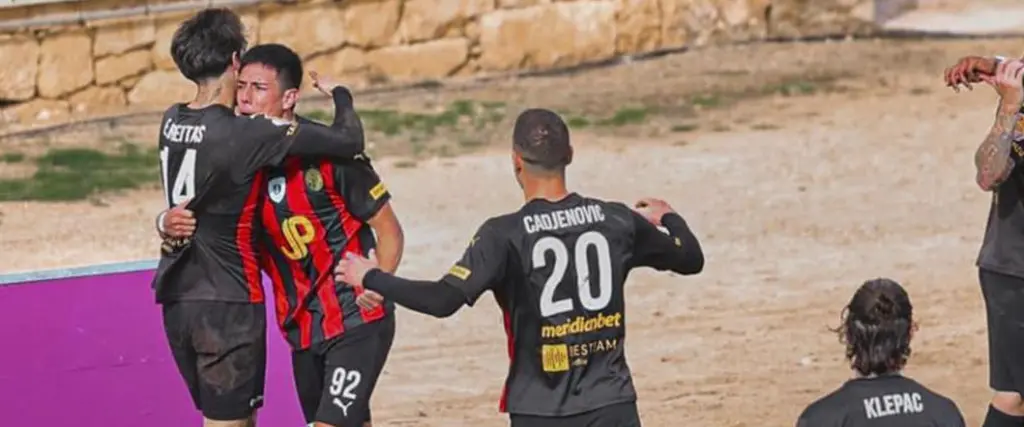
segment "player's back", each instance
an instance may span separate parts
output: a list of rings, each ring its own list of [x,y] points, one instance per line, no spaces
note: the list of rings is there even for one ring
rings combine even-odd
[[[495,284],[494,293],[505,314],[511,342],[511,365],[506,387],[505,409],[510,413],[549,416],[571,415],[622,402],[634,401],[636,397],[624,350],[625,326],[624,283],[634,261],[636,219],[641,218],[624,205],[585,197],[573,193],[560,201],[532,200],[518,212],[489,220],[491,232],[505,236],[510,246],[504,283]]]
[[[875,377],[852,379],[835,391],[808,406],[798,419],[797,427],[964,427],[964,420],[956,404],[949,399],[934,392],[913,380],[900,375],[885,375]]]
[[[191,199],[188,208],[194,212],[198,226],[188,246],[183,250],[164,252],[154,280],[158,302],[189,300],[210,300],[234,302],[262,302],[263,298],[257,253],[255,219],[261,192],[261,165],[267,157],[282,155],[261,148],[267,144],[259,142],[280,134],[282,122],[271,122],[264,118],[246,118],[236,116],[233,111],[221,104],[193,110],[182,103],[170,108],[164,115],[160,139],[162,175],[168,207]]]

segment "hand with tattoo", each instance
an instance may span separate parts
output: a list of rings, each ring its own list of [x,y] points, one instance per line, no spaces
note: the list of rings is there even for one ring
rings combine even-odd
[[[1008,177],[1015,165],[1011,153],[1016,125],[1021,117],[1020,112],[1024,94],[1024,61],[1014,59],[1000,63],[994,74],[981,76],[981,80],[993,87],[1000,96],[1000,102],[995,121],[988,135],[975,153],[976,181],[980,188],[986,191],[993,191]]]

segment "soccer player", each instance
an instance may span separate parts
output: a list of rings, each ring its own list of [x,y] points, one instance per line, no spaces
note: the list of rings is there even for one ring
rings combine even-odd
[[[180,72],[196,84],[197,92],[193,102],[171,105],[162,118],[159,146],[163,184],[168,206],[180,205],[193,212],[199,225],[190,239],[165,241],[153,282],[157,303],[162,305],[163,320],[172,354],[196,406],[202,412],[207,426],[251,426],[254,411],[262,405],[265,369],[265,315],[254,233],[259,195],[262,190],[261,169],[281,164],[287,154],[351,158],[363,151],[364,139],[361,125],[353,109],[351,95],[347,88],[319,83],[334,94],[336,118],[331,128],[268,119],[264,117],[238,117],[233,110],[239,59],[247,44],[239,16],[226,9],[205,9],[181,24],[172,37],[171,54]]]
[[[976,263],[987,315],[990,386],[995,392],[982,427],[1024,426],[1024,332],[1024,320],[1024,204],[1024,171],[1022,164],[1024,119],[1022,105],[1024,101],[1024,62],[1018,59],[995,60],[995,58],[967,57],[960,60],[946,75],[947,84],[955,88],[970,81],[982,81],[993,87],[1000,98],[992,127],[975,153],[976,181],[981,190],[993,193],[985,232]]]
[[[643,199],[637,212],[623,204],[586,197],[567,190],[564,173],[573,156],[568,127],[556,113],[542,109],[528,109],[518,117],[514,127],[512,165],[527,202],[519,211],[486,220],[479,228],[462,257],[439,281],[418,281],[396,277],[378,268],[375,259],[350,254],[337,267],[340,281],[370,289],[410,309],[438,317],[450,316],[464,305],[473,305],[486,290],[491,290],[504,313],[511,361],[500,408],[510,414],[512,427],[583,426],[631,427],[640,425],[635,392],[624,349],[626,316],[623,292],[626,277],[633,268],[645,266],[686,275],[698,274],[705,264],[700,244],[681,216],[662,200]],[[659,230],[658,225],[667,227],[669,235]]]
[[[294,379],[306,422],[317,427],[371,426],[370,398],[390,350],[395,331],[392,302],[381,304],[379,294],[335,283],[332,273],[334,264],[346,250],[363,254],[375,247],[384,271],[395,272],[402,255],[404,240],[401,226],[389,202],[391,196],[365,155],[356,159],[343,161],[317,160],[288,157],[282,166],[268,169],[265,174],[266,191],[259,201],[263,226],[261,267],[272,279],[279,326],[293,350]],[[310,125],[314,123],[293,113],[304,73],[301,59],[294,51],[280,44],[256,45],[242,56],[237,95],[239,113],[264,114]],[[191,230],[177,226],[192,216],[188,210],[174,209],[166,217],[168,232],[176,237],[189,237]]]
[[[864,282],[844,309],[842,323],[837,330],[840,339],[846,346],[846,356],[856,376],[831,393],[808,406],[798,418],[797,427],[964,427],[965,423],[961,413],[953,401],[932,391],[915,381],[900,374],[911,353],[910,342],[916,327],[908,294],[898,283],[889,279],[880,278]]]

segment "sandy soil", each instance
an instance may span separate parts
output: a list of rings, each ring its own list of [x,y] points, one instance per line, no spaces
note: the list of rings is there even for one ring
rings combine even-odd
[[[639,270],[628,285],[629,329],[628,356],[635,374],[645,426],[790,426],[804,406],[848,377],[840,343],[826,329],[837,324],[840,309],[863,279],[892,276],[909,288],[921,326],[907,373],[959,402],[970,426],[979,424],[988,398],[984,319],[974,262],[990,198],[973,186],[972,151],[990,125],[994,95],[987,87],[957,95],[942,86],[939,76],[946,63],[965,53],[1019,52],[1024,41],[862,42],[750,46],[697,52],[574,75],[501,82],[485,87],[364,98],[366,103],[411,106],[457,98],[508,100],[511,106],[546,105],[583,110],[613,109],[627,102],[659,106],[663,113],[645,125],[611,130],[586,129],[575,133],[578,154],[569,176],[578,192],[623,201],[654,194],[670,200],[691,223],[705,245],[708,262],[704,274],[689,279]],[[436,426],[505,426],[495,407],[507,363],[498,309],[486,300],[448,320],[432,320],[402,311],[396,345],[376,396],[374,412],[381,425]],[[414,167],[397,167],[392,158],[381,159],[378,167],[390,186],[409,240],[402,274],[434,279],[456,258],[477,224],[487,217],[517,208],[522,199],[511,177],[506,153],[501,146],[464,156],[421,161]],[[151,230],[151,215],[159,209],[160,198],[155,191],[138,191],[80,204],[0,203],[0,272],[154,257],[158,248]],[[724,88],[754,89],[794,74],[840,76],[834,87],[807,96],[750,98],[728,108],[673,108],[684,96]],[[700,123],[694,132],[672,132],[672,126],[682,122]],[[494,136],[504,146],[508,128]]]

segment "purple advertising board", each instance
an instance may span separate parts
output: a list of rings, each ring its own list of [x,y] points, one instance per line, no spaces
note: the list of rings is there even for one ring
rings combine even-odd
[[[201,420],[176,369],[164,336],[159,306],[155,304],[150,285],[154,262],[139,262],[14,275],[0,275],[0,379],[0,426],[73,425],[87,427],[176,427],[201,425]],[[259,413],[258,424],[266,426],[304,426],[294,389],[287,346],[274,327],[269,325],[267,378],[264,408]]]

